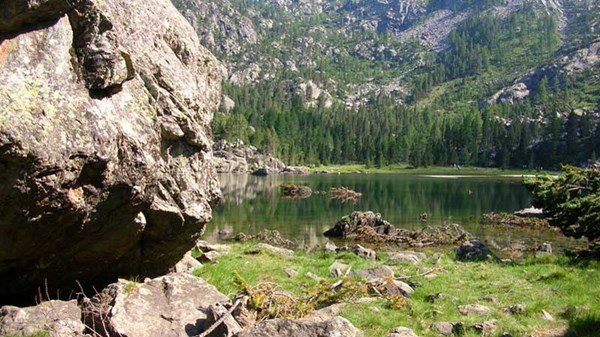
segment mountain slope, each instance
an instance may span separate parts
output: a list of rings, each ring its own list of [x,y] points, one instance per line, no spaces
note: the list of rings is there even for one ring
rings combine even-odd
[[[409,161],[417,165],[459,163],[497,166],[556,165],[558,161],[582,163],[597,149],[586,150],[589,139],[579,141],[577,158],[564,158],[567,116],[574,111],[579,119],[585,114],[594,129],[598,111],[598,44],[600,40],[600,5],[590,0],[387,0],[257,1],[223,0],[218,1],[172,0],[195,27],[201,39],[224,63],[228,80],[224,89],[231,98],[223,109],[233,111],[216,119],[215,132],[218,137],[240,138],[271,150],[289,161],[311,163],[319,162],[376,161],[383,162]],[[470,139],[451,135],[450,128],[464,134],[465,123],[457,121],[476,110],[480,124],[493,125],[498,130],[489,142],[477,133]],[[357,115],[356,120],[381,121],[383,110],[389,110],[397,122],[383,121],[372,130],[377,131],[389,129],[389,135],[373,140],[366,139],[368,135],[347,134],[358,127],[354,119],[334,116]],[[546,156],[540,148],[549,140],[551,120],[556,113],[559,117],[560,130],[556,132],[555,156]],[[426,109],[436,117],[422,123],[398,121],[403,114],[422,114]],[[323,125],[323,131],[298,129],[304,112]],[[443,130],[418,141],[412,133],[422,135],[435,127],[435,122],[445,126]],[[353,155],[334,148],[346,139],[357,149]],[[307,144],[298,150],[285,133],[297,134]],[[290,114],[279,121],[267,118],[272,109],[279,113]],[[527,159],[512,156],[519,146]],[[515,122],[527,130],[513,130]],[[509,148],[503,150],[498,146],[506,143],[510,140]],[[416,145],[422,142],[425,150],[415,150]],[[588,137],[578,130],[577,139]],[[403,155],[391,155],[390,147]],[[503,151],[509,153],[508,158],[500,159]],[[343,131],[334,129],[341,122]],[[524,137],[511,136],[513,132]]]

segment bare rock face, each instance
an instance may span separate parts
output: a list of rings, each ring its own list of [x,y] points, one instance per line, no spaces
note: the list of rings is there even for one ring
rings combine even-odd
[[[86,299],[83,304],[83,313],[85,324],[101,335],[108,336],[147,337],[157,336],[172,337],[199,335],[204,329],[208,308],[218,303],[223,304],[230,302],[228,298],[202,279],[188,274],[181,274],[171,274],[153,279],[149,279],[142,283],[135,283],[131,281],[121,280],[108,286],[100,293],[96,295],[91,299]]]
[[[50,337],[80,336],[84,336],[85,327],[81,320],[81,310],[78,306],[76,300],[66,301],[60,301],[55,300],[42,303],[36,306],[21,308],[10,306],[4,306],[0,308],[0,336],[11,335],[17,336],[34,334],[42,331],[47,331]]]
[[[51,288],[77,280],[102,286],[99,279],[112,280],[119,276],[154,275],[165,272],[188,250],[211,217],[211,206],[220,196],[212,165],[210,120],[220,100],[220,78],[217,60],[200,45],[193,30],[167,0],[41,0],[0,0],[0,134],[0,285],[0,297],[30,291],[47,282]]]

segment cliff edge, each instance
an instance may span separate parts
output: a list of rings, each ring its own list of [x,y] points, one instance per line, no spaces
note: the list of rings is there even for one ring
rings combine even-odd
[[[220,195],[212,164],[210,121],[220,99],[220,77],[218,61],[199,43],[194,31],[167,0],[0,0],[0,113],[0,285],[0,297],[26,293],[38,288],[71,285],[76,280],[90,285],[132,275],[153,276],[163,273],[189,250],[211,216],[211,205]]]

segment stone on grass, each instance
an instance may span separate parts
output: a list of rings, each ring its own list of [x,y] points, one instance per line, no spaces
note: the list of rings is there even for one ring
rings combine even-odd
[[[288,277],[293,278],[291,277],[296,277],[298,274],[298,272],[292,268],[288,267],[289,268],[285,268],[284,271]]]
[[[388,261],[394,263],[410,263],[415,265],[419,263],[423,260],[426,259],[426,255],[423,253],[411,251],[403,251],[401,252],[390,252],[388,255]]]
[[[311,272],[307,272],[306,275],[308,277],[312,279],[317,282],[320,282],[322,278],[317,275]]]
[[[231,251],[231,247],[227,245],[220,244],[216,244],[208,243],[207,241],[199,240],[195,243],[195,248],[204,252],[212,251],[216,251],[224,253],[230,252]]]
[[[216,251],[209,251],[204,253],[196,258],[199,262],[204,263],[213,263],[213,264],[217,262],[217,260],[222,254]]]
[[[503,308],[502,311],[503,312],[509,314],[517,314],[524,313],[525,311],[525,305],[521,304],[517,304],[512,306]]]
[[[359,277],[363,277],[370,281],[379,279],[388,278],[394,278],[394,271],[391,267],[383,265],[381,266],[364,270],[360,270],[353,273]]]
[[[178,273],[191,273],[196,269],[202,267],[202,264],[196,259],[192,257],[191,252],[192,251],[188,251],[183,257],[173,268],[173,272]]]
[[[338,248],[336,245],[330,242],[327,242],[325,245],[324,250],[327,251],[333,252],[337,252]]]
[[[143,283],[131,285],[131,281],[121,280],[106,287],[102,292],[83,302],[83,314],[86,325],[93,327],[105,327],[111,336],[144,337],[176,337],[201,334],[204,329],[203,324],[207,317],[205,309],[217,303],[224,304],[229,303],[229,299],[214,287],[202,279],[193,275],[181,274],[171,274],[153,279],[148,279]]]
[[[484,244],[478,240],[472,240],[464,243],[456,249],[457,258],[462,261],[474,261],[487,260],[491,258],[491,253],[488,247]]]
[[[463,315],[474,314],[483,315],[491,313],[491,309],[485,306],[477,304],[467,304],[469,305],[464,305],[457,307],[459,308],[459,312]]]
[[[414,291],[412,287],[406,283],[398,280],[392,280],[391,282],[387,282],[385,283],[385,287],[387,294],[392,295],[401,295],[406,297],[410,297]]]
[[[355,337],[362,336],[362,333],[347,320],[339,316],[334,318],[324,319],[273,319],[260,322],[253,326],[250,330],[239,333],[236,337],[288,337],[292,336],[313,337]]]
[[[255,254],[259,253],[263,251],[267,251],[271,253],[285,257],[292,257],[294,256],[294,252],[292,250],[279,247],[277,247],[264,243],[260,243],[250,248],[250,249],[247,253],[251,254]]]
[[[360,257],[366,259],[376,259],[377,255],[375,251],[364,247],[360,245],[357,244],[351,248],[352,252],[356,254]]]
[[[447,336],[452,335],[453,333],[454,328],[454,324],[450,322],[435,322],[431,324],[431,329],[435,332],[442,335]]]
[[[555,321],[555,319],[550,313],[545,310],[542,310],[542,316],[544,320],[549,321]]]
[[[338,278],[344,276],[349,269],[352,268],[348,265],[343,263],[336,261],[329,267],[330,277]]]
[[[405,327],[397,327],[393,329],[392,329],[388,335],[388,337],[418,337],[414,332],[414,331],[409,328]]]
[[[40,331],[44,330],[48,331],[50,337],[76,336],[82,336],[85,329],[84,325],[81,321],[81,311],[77,304],[77,300],[65,301],[52,300],[44,302],[39,305],[30,307],[20,308],[12,306],[4,306],[0,308],[0,336],[10,335],[23,336],[31,335]]]
[[[496,320],[491,320],[483,322],[472,325],[472,328],[486,336],[494,332],[498,329],[498,325]]]

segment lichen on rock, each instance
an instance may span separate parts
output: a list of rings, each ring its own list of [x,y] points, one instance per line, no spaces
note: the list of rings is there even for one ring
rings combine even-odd
[[[196,237],[211,218],[211,206],[220,196],[212,162],[210,120],[221,98],[219,62],[200,45],[194,31],[167,0],[122,0],[36,1],[18,0],[11,3],[0,17],[0,195],[0,284],[0,297],[24,292],[34,294],[33,290],[48,283],[49,287],[73,285],[75,280],[99,286],[120,276],[141,275],[155,276],[167,271],[193,246]]]

